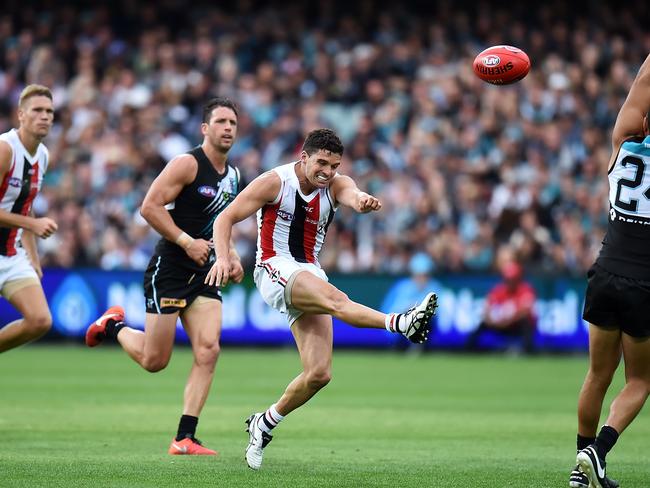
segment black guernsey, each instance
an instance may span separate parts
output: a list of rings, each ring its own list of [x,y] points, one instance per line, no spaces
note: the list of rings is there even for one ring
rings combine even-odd
[[[187,153],[194,157],[199,165],[196,177],[193,182],[183,188],[175,200],[166,206],[175,224],[193,238],[211,240],[213,223],[216,218],[236,196],[241,190],[243,186],[239,170],[227,163],[223,173],[218,173],[209,160],[201,147],[198,146]],[[156,247],[156,254],[181,260],[185,264],[198,267],[187,255],[181,247],[165,238],[161,238]],[[213,259],[213,254],[205,266],[209,267]]]
[[[645,138],[630,138],[621,145],[614,164],[608,173],[610,189],[610,206],[607,232],[597,262],[602,268],[613,274],[639,280],[650,281],[650,136]]]

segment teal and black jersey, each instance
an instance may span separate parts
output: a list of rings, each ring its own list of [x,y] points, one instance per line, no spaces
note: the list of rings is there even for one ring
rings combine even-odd
[[[197,160],[198,168],[196,177],[192,183],[184,187],[175,200],[166,206],[175,224],[193,238],[211,240],[214,220],[244,187],[239,170],[227,163],[223,173],[217,172],[205,154],[202,148],[199,146],[188,152]],[[191,261],[182,248],[162,237],[156,248],[156,254],[167,256],[171,255]]]
[[[597,262],[603,268],[613,274],[636,279],[650,281],[650,136],[629,139],[621,145],[614,164],[608,173],[609,185],[609,212],[608,227]]]

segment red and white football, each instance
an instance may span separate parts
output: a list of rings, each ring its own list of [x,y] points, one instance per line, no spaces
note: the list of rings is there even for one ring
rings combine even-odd
[[[473,63],[473,69],[476,75],[482,80],[495,85],[505,85],[514,83],[522,79],[528,74],[531,65],[528,55],[520,49],[512,46],[504,45],[498,45],[486,49],[477,55]]]

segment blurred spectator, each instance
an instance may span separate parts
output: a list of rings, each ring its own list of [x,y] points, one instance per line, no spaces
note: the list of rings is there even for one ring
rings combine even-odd
[[[406,310],[421,302],[427,294],[432,290],[440,292],[442,285],[432,277],[435,265],[430,256],[422,252],[418,252],[409,260],[408,269],[410,276],[397,281],[388,292],[379,310],[387,313],[391,310]]]
[[[524,351],[531,354],[534,350],[534,336],[536,324],[534,309],[536,294],[531,285],[523,280],[523,268],[517,263],[512,261],[504,264],[501,271],[502,282],[497,283],[490,291],[486,299],[482,320],[476,330],[470,334],[466,343],[466,348],[473,351],[479,349],[481,338],[486,331],[505,337],[519,338]]]

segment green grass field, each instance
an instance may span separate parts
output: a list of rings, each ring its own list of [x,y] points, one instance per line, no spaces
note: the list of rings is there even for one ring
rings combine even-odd
[[[333,382],[303,408],[291,414],[275,432],[275,440],[267,449],[262,470],[256,473],[246,467],[242,454],[247,441],[243,420],[253,411],[263,409],[279,396],[287,382],[300,370],[296,351],[223,349],[213,387],[199,424],[198,437],[222,453],[219,457],[172,457],[165,454],[181,413],[182,391],[191,358],[188,348],[177,348],[168,369],[156,374],[144,373],[118,348],[106,346],[93,351],[72,346],[34,345],[0,355],[0,435],[5,446],[0,450],[0,487],[208,486],[311,487],[565,487],[575,453],[575,402],[587,363],[585,357],[510,358],[495,356],[474,357],[436,354],[419,355],[377,352],[335,351]],[[640,415],[609,456],[609,471],[625,488],[650,486],[650,416],[647,410]],[[613,387],[620,388],[622,382],[620,373]]]

